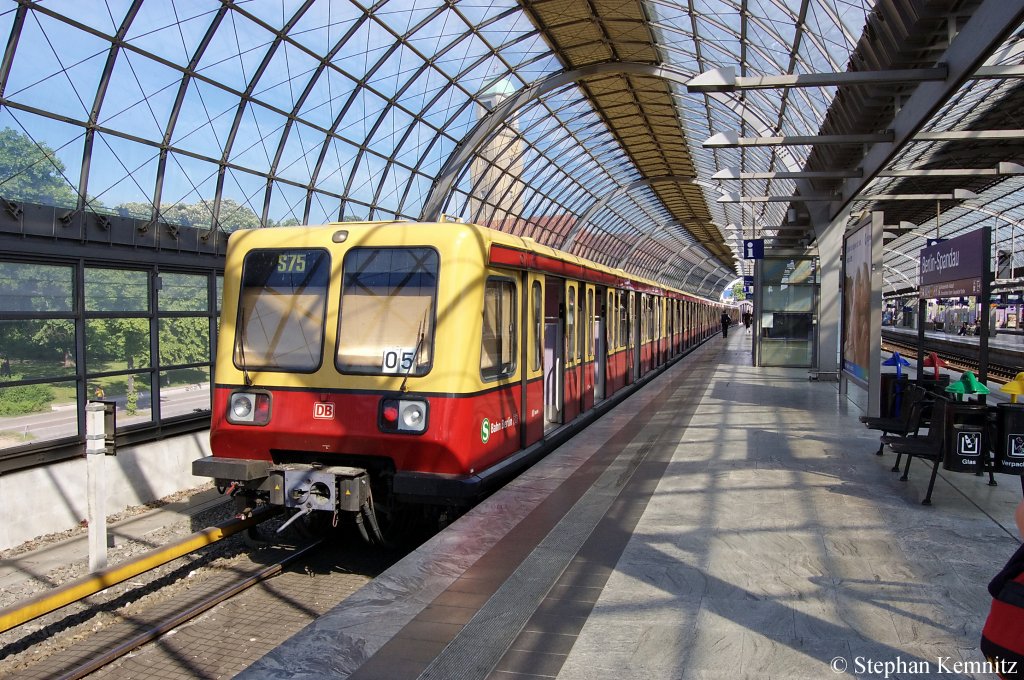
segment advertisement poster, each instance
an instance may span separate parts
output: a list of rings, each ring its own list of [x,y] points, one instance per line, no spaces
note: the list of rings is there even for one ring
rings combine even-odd
[[[843,333],[843,370],[851,377],[862,382],[867,382],[871,347],[872,281],[871,271],[872,251],[872,226],[869,222],[850,235],[845,242],[843,309],[842,323]]]

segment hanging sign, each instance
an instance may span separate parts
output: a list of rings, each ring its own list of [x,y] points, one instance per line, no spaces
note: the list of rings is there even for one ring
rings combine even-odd
[[[744,239],[744,259],[764,259],[764,239]]]
[[[981,293],[982,280],[986,263],[982,253],[983,249],[983,230],[979,230],[923,248],[919,254],[920,298],[975,296]]]

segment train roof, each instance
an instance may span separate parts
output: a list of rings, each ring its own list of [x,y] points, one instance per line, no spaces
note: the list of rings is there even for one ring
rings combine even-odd
[[[291,240],[294,235],[302,233],[310,234],[328,229],[351,228],[384,229],[392,228],[445,230],[449,236],[461,232],[473,232],[492,246],[496,245],[574,266],[580,269],[598,273],[610,278],[628,282],[633,288],[674,294],[695,300],[720,305],[726,304],[721,301],[708,299],[695,294],[668,286],[644,277],[628,273],[620,268],[613,268],[539,243],[528,237],[519,236],[472,223],[450,222],[372,221],[359,222],[334,222],[321,225],[274,227],[272,231]],[[233,242],[243,238],[245,234],[268,233],[268,229],[240,230],[232,233],[231,238]]]

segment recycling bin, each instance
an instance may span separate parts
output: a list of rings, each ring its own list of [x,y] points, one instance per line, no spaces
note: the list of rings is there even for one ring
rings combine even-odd
[[[941,374],[937,380],[933,375],[917,377],[913,382],[927,390],[939,394],[945,394],[944,390],[950,383],[950,376],[947,374]]]
[[[993,447],[995,455],[995,471],[1007,474],[1020,475],[1024,474],[1024,404],[1008,403],[997,404],[996,410],[995,427]]]
[[[988,463],[989,457],[988,411],[985,405],[954,403],[947,408],[943,463],[943,468],[947,471],[977,473],[989,469]]]
[[[906,375],[902,375],[898,377],[893,373],[882,373],[880,384],[880,417],[892,418],[899,417],[899,406],[901,399],[897,399],[897,395],[906,395],[909,382]]]

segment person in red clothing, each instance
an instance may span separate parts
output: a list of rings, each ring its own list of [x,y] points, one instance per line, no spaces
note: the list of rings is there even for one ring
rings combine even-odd
[[[988,589],[993,598],[992,605],[982,633],[980,648],[996,674],[1005,680],[1024,679],[1024,545],[1022,545],[990,583]],[[1024,538],[1024,499],[1015,510],[1015,519],[1020,535]]]

